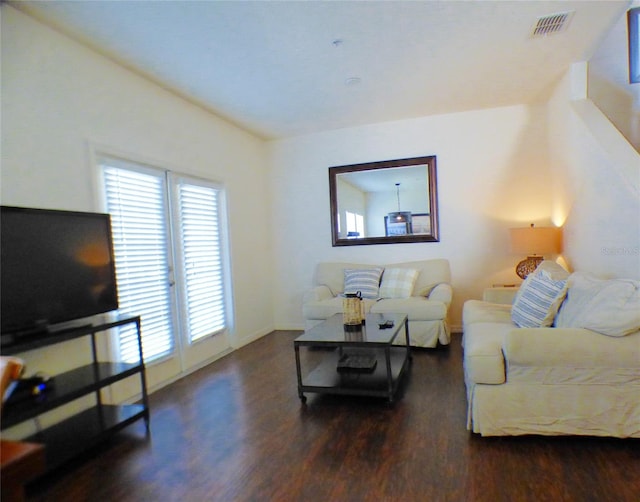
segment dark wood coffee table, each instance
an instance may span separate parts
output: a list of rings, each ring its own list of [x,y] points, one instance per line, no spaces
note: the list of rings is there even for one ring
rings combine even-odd
[[[306,402],[305,392],[386,397],[392,404],[402,378],[408,369],[411,360],[410,341],[407,314],[366,314],[366,323],[360,331],[348,331],[344,329],[342,313],[335,315],[307,331],[294,341],[299,396],[302,402]],[[375,358],[377,363],[373,370],[349,369],[338,371],[338,361],[345,354],[371,356]],[[300,347],[326,348],[331,350],[318,351],[322,359],[318,366],[303,375],[300,356]],[[392,344],[404,328],[406,342],[402,345]],[[393,321],[393,327],[382,329],[378,326],[386,320]]]

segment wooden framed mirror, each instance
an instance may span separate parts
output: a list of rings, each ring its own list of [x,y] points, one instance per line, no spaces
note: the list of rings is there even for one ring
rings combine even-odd
[[[339,246],[439,241],[438,206],[436,174],[436,155],[331,167],[329,167],[330,203],[333,247]]]

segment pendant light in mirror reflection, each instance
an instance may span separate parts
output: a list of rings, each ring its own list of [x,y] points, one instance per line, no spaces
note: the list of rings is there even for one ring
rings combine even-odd
[[[393,212],[389,212],[385,221],[385,236],[396,235],[407,235],[412,233],[412,223],[411,225],[412,215],[411,211],[401,211],[400,196],[400,187],[401,183],[395,183],[396,189],[397,207],[397,211]]]

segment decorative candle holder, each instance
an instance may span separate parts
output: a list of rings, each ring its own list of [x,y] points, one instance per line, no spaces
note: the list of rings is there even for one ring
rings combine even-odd
[[[355,325],[347,327],[347,325],[345,325],[344,333],[345,341],[352,342],[362,342],[367,340],[366,331],[366,325]]]
[[[359,291],[356,293],[346,293],[343,302],[343,323],[346,330],[360,328],[362,321],[362,301],[361,294]]]

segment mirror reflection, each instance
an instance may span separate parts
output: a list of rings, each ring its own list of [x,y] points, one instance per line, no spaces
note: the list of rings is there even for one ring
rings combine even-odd
[[[435,156],[430,156],[334,167],[329,168],[333,246],[407,242],[438,241]]]

